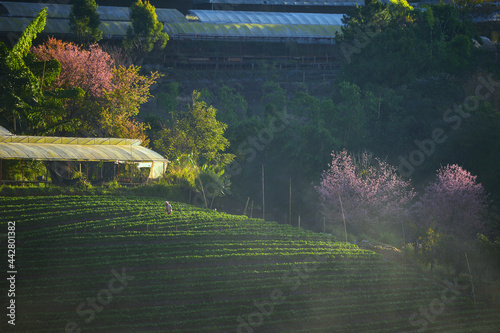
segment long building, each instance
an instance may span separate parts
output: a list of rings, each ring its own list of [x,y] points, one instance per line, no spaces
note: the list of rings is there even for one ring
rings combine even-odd
[[[335,35],[341,31],[343,14],[240,11],[192,10],[186,15],[175,9],[156,8],[156,13],[170,39],[167,47],[160,61],[176,66],[190,65],[198,63],[215,65],[222,64],[254,64],[270,57],[280,62],[284,57],[293,63],[332,63],[335,58],[335,52],[332,46],[335,42]],[[8,43],[13,44],[31,21],[44,7],[48,7],[47,23],[43,34],[63,39],[71,37],[69,22],[70,5],[32,3],[0,2],[0,36]],[[104,40],[113,42],[125,39],[127,28],[131,25],[128,7],[98,6]]]
[[[76,170],[81,170],[89,180],[99,182],[109,181],[114,179],[119,172],[120,166],[129,165],[130,172],[129,182],[134,183],[139,177],[134,175],[134,170],[145,168],[149,169],[147,180],[159,179],[164,173],[169,161],[159,154],[140,145],[142,140],[117,138],[88,138],[14,135],[0,125],[0,183],[4,184],[18,181],[2,177],[2,161],[22,161],[21,165],[27,161],[39,161],[44,162],[52,182],[57,184],[71,182],[72,173]]]
[[[279,12],[323,13],[344,13],[349,8],[357,5],[362,7],[364,4],[364,0],[280,0],[193,0],[193,5],[195,9],[246,11]]]

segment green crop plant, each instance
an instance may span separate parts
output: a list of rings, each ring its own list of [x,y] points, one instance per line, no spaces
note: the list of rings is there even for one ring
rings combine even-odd
[[[253,331],[294,332],[398,332],[419,330],[409,322],[410,315],[421,307],[427,307],[441,292],[442,288],[410,268],[404,270],[396,264],[384,260],[381,255],[335,239],[330,236],[271,222],[197,208],[173,201],[174,214],[170,216],[164,213],[164,200],[151,197],[104,195],[64,195],[53,197],[0,197],[0,228],[5,228],[9,221],[17,221],[16,240],[23,245],[18,248],[19,270],[24,278],[18,280],[19,332],[43,332],[64,331],[68,322],[75,322],[82,331],[96,332],[123,331],[213,332],[236,331],[241,321],[254,324]],[[462,295],[428,326],[432,331],[475,332],[492,331],[500,325],[497,312],[479,301],[476,308],[470,298]],[[124,267],[135,278],[100,312],[96,312],[93,322],[88,324],[77,310],[79,304],[97,295],[110,279],[110,270]],[[282,301],[269,304],[279,290]],[[258,327],[255,320],[263,317]]]

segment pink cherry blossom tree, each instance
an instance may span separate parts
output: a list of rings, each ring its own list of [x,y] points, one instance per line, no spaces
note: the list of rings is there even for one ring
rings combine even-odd
[[[482,185],[476,181],[477,176],[474,176],[459,166],[455,164],[445,166],[438,170],[436,180],[425,188],[424,192],[416,206],[420,226],[425,227],[429,227],[433,226],[437,228],[441,231],[451,235],[458,236],[462,239],[470,239],[475,237],[477,233],[483,231],[485,226],[485,221],[484,217],[488,204],[488,195]]]
[[[52,88],[73,88],[78,87],[84,90],[87,96],[98,98],[102,96],[104,92],[111,89],[113,74],[113,60],[110,55],[102,50],[99,46],[95,45],[85,49],[78,45],[53,38],[49,38],[45,43],[32,49],[32,53],[40,60],[46,60],[55,59],[61,63],[61,73],[58,79],[53,83]]]
[[[140,75],[140,68],[132,65],[128,67],[114,66],[114,62],[111,56],[97,45],[90,45],[88,48],[53,38],[49,38],[46,42],[32,49],[33,53],[40,61],[54,59],[61,63],[61,74],[45,89],[56,91],[61,88],[65,89],[78,88],[84,91],[83,97],[67,99],[64,105],[64,114],[61,121],[53,126],[58,134],[106,136],[142,139],[144,146],[149,143],[146,134],[147,125],[136,119],[141,105],[147,102],[151,96],[150,88],[161,75],[154,71],[148,76]]]
[[[361,154],[357,161],[344,150],[337,153],[332,151],[332,162],[327,170],[322,173],[320,184],[316,188],[321,200],[322,211],[330,220],[342,222],[341,200],[347,224],[361,224],[372,223],[387,224],[399,222],[409,214],[409,204],[415,195],[409,181],[403,180],[398,174],[396,168],[377,158],[372,159],[368,153]]]

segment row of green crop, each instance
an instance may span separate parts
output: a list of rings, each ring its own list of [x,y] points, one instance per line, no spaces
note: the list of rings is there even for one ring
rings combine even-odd
[[[385,262],[379,263],[380,262],[364,261],[362,262],[352,261],[320,262],[308,261],[306,262],[266,263],[248,264],[243,266],[239,265],[217,265],[209,267],[203,267],[185,268],[179,265],[168,265],[163,268],[153,267],[146,270],[142,269],[137,272],[139,279],[171,279],[171,282],[194,280],[219,279],[225,278],[232,279],[243,276],[256,276],[256,277],[277,275],[281,277],[286,273],[295,271],[293,269],[300,269],[307,272],[307,268],[315,268],[315,274],[332,274],[339,275],[345,272],[350,274],[391,275],[397,275],[403,277],[409,283],[414,283],[422,277],[411,271],[406,272],[402,272],[395,266]],[[64,283],[68,284],[66,276],[61,277],[54,275],[49,277],[33,278],[38,284]],[[87,276],[89,283],[96,272],[80,272],[74,273],[86,278]],[[33,260],[39,260],[39,256],[33,256]],[[177,276],[177,280],[172,279]],[[54,267],[56,270],[59,266]]]
[[[262,226],[257,223],[246,229],[233,227],[231,228],[225,228],[227,224],[218,224],[213,227],[213,230],[193,230],[191,224],[176,225],[174,224],[167,226],[168,222],[163,224],[159,221],[158,224],[141,221],[137,221],[137,218],[132,216],[125,216],[112,219],[77,221],[71,224],[63,224],[56,226],[49,226],[36,230],[21,233],[20,237],[35,238],[40,235],[48,235],[53,238],[63,238],[66,236],[70,237],[77,234],[83,237],[94,237],[88,233],[97,233],[96,237],[101,237],[100,231],[112,233],[112,237],[125,234],[131,236],[136,236],[131,233],[138,231],[145,234],[155,232],[161,232],[167,237],[177,237],[181,236],[198,237],[210,236],[217,239],[229,239],[233,236],[244,239],[270,239],[281,240],[285,239],[289,240],[291,231],[269,226]],[[314,235],[308,235],[307,239],[311,241],[326,238]],[[216,230],[216,236],[213,235]]]
[[[75,198],[58,198],[57,204],[64,208],[60,216],[54,216],[52,204],[32,199],[28,211],[18,208],[12,216],[25,216],[20,224],[31,227],[24,232],[20,226],[19,240],[26,246],[19,249],[20,271],[31,278],[19,280],[19,322],[33,328],[36,322],[38,332],[63,331],[67,320],[76,320],[85,331],[114,332],[134,331],[205,332],[236,331],[239,315],[248,320],[248,315],[257,310],[253,301],[266,301],[273,290],[280,289],[287,300],[275,306],[274,310],[255,331],[298,331],[302,327],[324,331],[364,332],[381,330],[386,324],[387,331],[401,332],[413,329],[407,318],[421,306],[425,306],[441,294],[440,288],[423,280],[415,273],[404,273],[398,266],[382,261],[381,256],[346,243],[334,243],[326,236],[272,223],[197,209],[184,205],[174,205],[174,215],[165,216],[161,199],[147,202],[132,198],[104,198],[100,203],[96,198]],[[96,315],[95,321],[87,324],[76,313],[77,305],[95,295],[108,284],[112,267],[118,269],[125,266],[134,278],[106,309]],[[469,299],[460,298],[454,305],[470,310],[460,312],[465,316],[477,316]],[[47,208],[46,214],[33,206],[34,201]],[[86,211],[97,218],[80,218]],[[127,216],[121,212],[136,212]]]
[[[411,311],[414,303],[410,300],[392,304],[390,302],[386,303],[374,304],[370,306],[365,306],[361,310],[354,304],[339,306],[334,305],[333,308],[326,299],[321,303],[312,303],[314,307],[306,300],[295,300],[290,298],[290,302],[284,302],[276,305],[277,319],[272,318],[269,324],[278,323],[283,323],[288,324],[293,323],[293,319],[300,319],[305,321],[320,317],[327,318],[331,322],[340,321],[341,323],[343,318],[353,316],[360,318],[377,316],[382,312],[392,312]],[[175,306],[169,303],[167,307],[159,308],[158,311],[167,311],[167,313],[159,316],[156,322],[168,319],[168,325],[180,327],[192,326],[194,321],[199,320],[201,324],[205,320],[204,316],[210,317],[211,322],[226,324],[239,315],[249,314],[251,311],[255,311],[254,305],[236,307],[237,302],[206,302],[197,304],[195,308],[188,304],[184,305]],[[122,313],[118,313],[108,312],[103,314],[102,321],[112,322],[118,319],[124,320],[129,319]],[[130,307],[144,300],[131,298],[127,300],[125,295],[120,295],[118,300],[123,306]],[[154,310],[155,306],[150,306],[146,309],[135,309],[136,312],[135,319],[140,322],[140,318]],[[314,316],[307,317],[307,313],[314,313]],[[133,323],[129,320],[126,321]]]
[[[336,295],[341,295],[352,288],[363,286],[365,290],[376,289],[383,286],[391,286],[392,291],[400,287],[404,290],[411,285],[411,281],[401,283],[401,278],[397,276],[385,276],[378,278],[372,278],[368,273],[364,276],[354,275],[346,275],[340,280],[330,276],[315,276],[302,279],[297,279],[300,275],[293,273],[285,279],[283,275],[256,279],[251,276],[245,279],[211,280],[191,280],[188,275],[185,282],[171,281],[168,277],[161,279],[157,277],[149,279],[131,270],[130,272],[135,278],[130,288],[135,295],[152,295],[161,294],[168,295],[169,302],[180,301],[187,299],[209,299],[220,293],[234,297],[251,293],[255,293],[263,295],[268,294],[275,288],[288,289],[290,293],[300,287],[301,290],[315,290],[319,288]],[[92,283],[65,284],[65,299],[72,299],[71,295],[80,295],[82,288],[92,291]],[[49,300],[53,291],[50,287],[50,280],[45,289],[39,288],[36,293],[32,290],[28,296]],[[103,271],[98,277],[94,287],[101,285],[110,273]],[[416,293],[428,292],[424,289]],[[56,283],[58,279],[54,279],[52,283]],[[175,286],[172,290],[167,286]],[[57,268],[51,272],[58,272]],[[80,286],[77,290],[74,286]],[[363,295],[358,295],[361,299]]]
[[[116,252],[111,255],[106,251],[93,250],[94,255],[90,256],[74,256],[72,249],[58,249],[57,253],[49,250],[48,254],[59,254],[51,258],[50,267],[64,266],[69,268],[81,265],[92,265],[98,267],[104,265],[154,265],[160,263],[166,265],[186,264],[188,263],[195,264],[201,262],[213,264],[223,261],[231,261],[234,263],[244,264],[248,262],[264,261],[265,262],[276,262],[275,258],[280,257],[279,262],[287,261],[290,262],[307,260],[309,257],[320,256],[326,261],[344,260],[344,258],[348,254],[339,254],[329,251],[319,251],[311,252],[307,251],[286,253],[278,251],[272,252],[256,252],[252,253],[246,252],[243,253],[239,252],[232,253],[215,251],[211,252],[207,252],[201,251],[193,253],[180,252],[178,253],[170,253],[167,251],[160,253],[150,253],[149,255],[144,253],[134,254],[138,251],[133,247],[127,247],[122,250]],[[350,258],[375,258],[379,255],[367,253],[354,253],[349,255]],[[28,267],[36,264],[36,258],[32,261],[27,257],[22,265]],[[101,256],[107,256],[104,261]]]
[[[292,307],[285,303],[275,305],[273,313],[267,316],[262,328],[276,327],[281,329],[285,328],[299,327],[307,323],[310,331],[314,331],[315,324],[322,323],[323,332],[326,327],[333,331],[354,332],[364,331],[375,326],[385,327],[386,331],[406,331],[413,328],[408,321],[407,316],[397,316],[401,313],[405,314],[412,310],[411,301],[407,301],[408,306],[391,306],[385,304],[359,311],[352,307],[346,307],[345,309],[328,307],[328,303],[312,308],[306,303],[298,301]],[[109,328],[122,326],[112,326],[112,323],[125,322],[128,328],[135,327],[139,329],[147,326],[141,318],[155,318],[154,323],[163,329],[184,328],[187,332],[190,327],[207,327],[203,325],[211,324],[220,330],[229,329],[235,330],[239,322],[235,320],[237,316],[246,317],[252,311],[256,311],[253,307],[246,308],[242,307],[234,308],[234,302],[224,303],[219,307],[217,303],[200,303],[198,309],[194,311],[187,304],[183,307],[178,307],[178,311],[172,311],[170,306],[151,306],[142,310],[130,304],[129,311],[115,311],[111,310],[103,313],[98,322],[99,326]],[[394,313],[398,318],[391,320],[384,319],[388,313]],[[180,320],[179,315],[188,317],[184,320]],[[225,311],[221,312],[221,309],[231,309],[232,311]],[[49,324],[56,324],[55,320]],[[120,301],[124,301],[120,296]]]
[[[260,247],[258,244],[234,243],[229,244],[219,243],[214,244],[208,243],[193,243],[187,242],[170,244],[166,241],[150,244],[136,244],[156,255],[164,253],[174,257],[180,257],[186,253],[185,248],[189,245],[189,255],[204,255],[208,257],[220,255],[230,256],[249,255],[279,255],[283,256],[296,255],[327,256],[333,256],[336,258],[358,258],[362,257],[367,258],[376,258],[378,255],[370,251],[361,249],[330,248],[320,247],[290,247],[285,243],[281,246],[276,246],[268,247],[264,245]],[[79,257],[90,256],[97,254],[102,254],[103,249],[98,246],[90,248],[86,247],[68,246],[74,255]],[[106,252],[113,256],[123,254],[123,246],[117,245],[104,247]],[[39,247],[40,251],[50,250],[52,248],[43,248]]]
[[[129,207],[138,208],[147,211],[160,211],[164,210],[164,204],[162,200],[156,199],[146,199],[134,197],[96,196],[62,196],[53,198],[27,197],[22,199],[14,198],[10,199],[4,197],[0,199],[2,206],[24,211],[39,210],[48,207],[56,207],[62,210],[71,209],[71,207],[85,206],[88,207],[104,207],[120,209]],[[196,208],[182,203],[172,202],[174,209],[174,213],[179,212],[188,215],[201,214],[206,213],[206,209]],[[246,218],[243,216],[237,216],[221,212],[211,212],[222,218],[228,217],[233,218]]]

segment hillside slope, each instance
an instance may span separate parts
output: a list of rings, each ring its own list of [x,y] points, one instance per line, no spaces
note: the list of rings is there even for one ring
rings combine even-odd
[[[45,197],[0,198],[0,227],[2,252],[7,253],[6,235],[9,221],[15,221],[16,248],[15,267],[17,271],[15,285],[16,325],[6,327],[5,314],[1,316],[2,331],[15,332],[394,332],[418,331],[439,332],[498,332],[500,325],[498,311],[480,304],[474,308],[471,298],[435,283],[384,259],[376,253],[360,249],[355,245],[333,241],[329,236],[270,222],[201,209],[173,202],[174,214],[168,217],[161,199],[109,196],[59,196]],[[9,288],[4,277],[0,284],[4,313],[8,300],[5,291]]]

